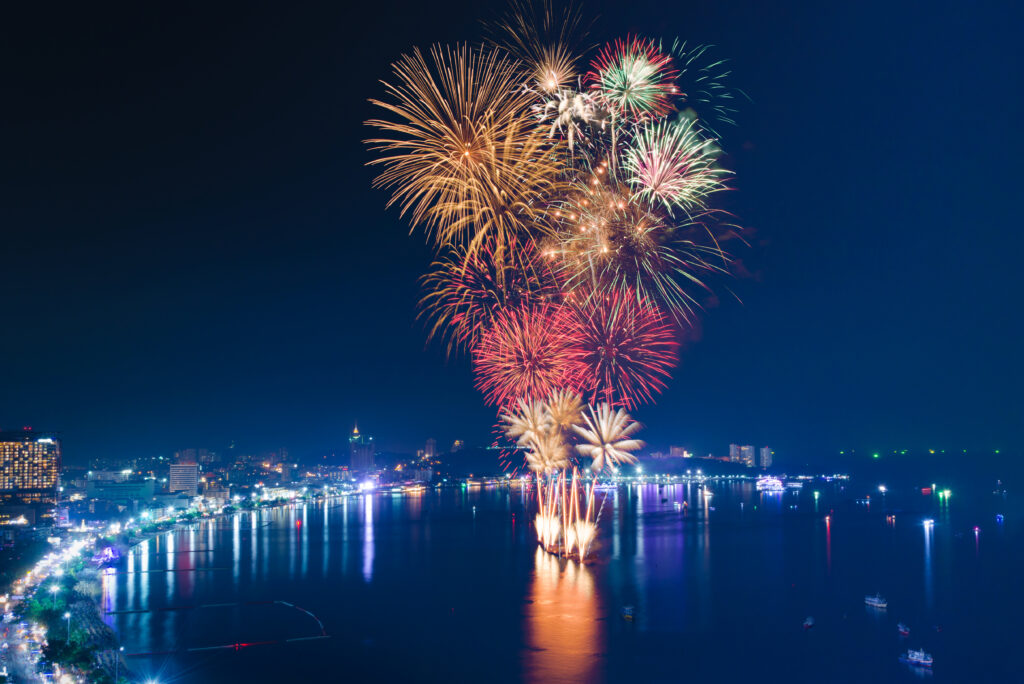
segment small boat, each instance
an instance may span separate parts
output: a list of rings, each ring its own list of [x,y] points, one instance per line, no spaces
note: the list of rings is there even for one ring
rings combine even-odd
[[[910,632],[909,627],[904,624],[905,623],[900,622],[897,626],[898,631],[900,635],[904,636],[908,636]]]
[[[900,657],[901,661],[911,665],[922,667],[932,667],[933,663],[933,659],[932,655],[922,650],[909,649],[906,653]]]
[[[879,593],[874,596],[865,596],[865,604],[869,606],[874,608],[883,609],[887,608],[887,601]]]
[[[634,619],[634,606],[624,606],[621,612],[621,615],[624,620],[631,623]]]
[[[804,620],[803,625],[803,629],[808,630],[814,627],[815,622],[813,617],[809,616]]]

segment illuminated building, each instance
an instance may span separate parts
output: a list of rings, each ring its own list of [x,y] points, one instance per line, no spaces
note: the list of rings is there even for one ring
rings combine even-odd
[[[425,453],[428,458],[435,458],[437,454],[436,440],[432,438],[428,438],[426,441]]]
[[[760,459],[759,466],[764,469],[771,467],[773,460],[773,451],[768,447],[762,447],[760,450]]]
[[[56,507],[61,463],[61,442],[52,436],[27,430],[19,432],[0,432],[0,501],[4,504],[32,504]],[[49,512],[43,513],[42,517],[53,517],[52,507]]]
[[[351,469],[355,471],[368,471],[373,469],[375,464],[375,446],[372,436],[360,434],[356,425],[349,439],[350,463]]]
[[[172,493],[181,492],[194,497],[198,493],[199,474],[199,466],[195,463],[180,463],[170,465],[168,491]]]
[[[755,450],[753,446],[749,445],[745,445],[740,448],[740,461],[748,467],[754,467],[756,464]]]
[[[465,448],[465,444],[464,440],[456,439],[453,443],[452,449],[452,453],[456,453],[460,451]]]

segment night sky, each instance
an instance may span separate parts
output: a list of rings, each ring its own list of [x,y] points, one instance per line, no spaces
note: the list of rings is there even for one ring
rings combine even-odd
[[[467,360],[446,361],[415,320],[419,278],[431,252],[371,187],[363,123],[393,59],[412,46],[480,37],[479,23],[502,5],[376,2],[354,3],[195,3],[71,4],[20,3],[0,18],[3,104],[0,110],[0,228],[2,232],[0,426],[53,430],[63,435],[66,461],[166,453],[186,447],[222,448],[232,439],[246,452],[287,447],[300,458],[339,451],[355,420],[389,450],[413,451],[428,437],[487,442],[495,415],[475,393]],[[722,454],[730,441],[774,446],[779,457],[825,461],[841,448],[1020,448],[1024,415],[1020,257],[1024,244],[1020,228],[1022,136],[1020,5],[1006,2],[637,2],[591,2],[600,38],[639,33],[711,43],[733,62],[733,84],[750,96],[724,141],[737,176],[728,206],[751,231],[745,277],[704,317],[701,338],[688,343],[675,377],[656,405],[636,412],[653,447],[678,444]]]

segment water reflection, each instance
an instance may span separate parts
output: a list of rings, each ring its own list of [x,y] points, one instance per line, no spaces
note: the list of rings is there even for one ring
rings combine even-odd
[[[373,523],[373,504],[374,496],[368,494],[363,496],[364,504],[364,509],[363,564],[362,572],[366,582],[371,582],[373,574],[374,548]]]
[[[570,561],[564,561],[537,548],[535,554],[535,571],[525,612],[526,640],[528,650],[524,654],[525,680],[548,682],[556,681],[590,682],[603,680],[602,650],[605,642],[605,621],[599,620],[599,607],[592,574],[589,568]]]
[[[933,595],[932,546],[934,524],[927,520],[924,525],[924,584],[926,603],[928,608],[933,608]]]

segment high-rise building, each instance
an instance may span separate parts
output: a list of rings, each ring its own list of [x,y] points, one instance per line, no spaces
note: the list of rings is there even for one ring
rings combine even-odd
[[[746,467],[755,467],[756,463],[755,450],[752,445],[745,445],[740,448],[740,460]]]
[[[437,452],[436,439],[432,438],[428,438],[426,441],[425,451],[427,458],[434,458],[437,456]]]
[[[168,491],[172,493],[181,492],[191,496],[196,496],[198,492],[199,476],[199,466],[195,463],[179,463],[170,465],[169,470],[169,474]]]
[[[373,469],[375,464],[375,446],[372,436],[360,434],[356,425],[349,439],[350,463],[351,469],[357,471],[368,471]]]
[[[691,458],[692,454],[683,447],[679,446],[670,446],[669,455],[673,458]]]
[[[740,451],[741,447],[737,444],[729,444],[729,462],[738,462],[741,460]]]
[[[61,465],[61,446],[59,440],[50,435],[26,430],[22,431],[0,432],[0,504],[41,504],[51,507],[56,507]],[[53,508],[42,513],[42,517],[53,517]]]
[[[760,448],[760,459],[759,466],[764,469],[771,467],[774,453],[768,446]]]

